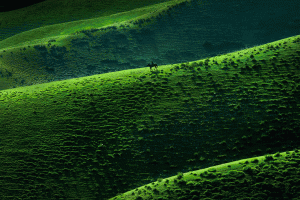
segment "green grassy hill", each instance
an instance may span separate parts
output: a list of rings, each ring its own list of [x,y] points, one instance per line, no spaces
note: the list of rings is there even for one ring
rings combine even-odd
[[[156,200],[173,199],[183,200],[190,199],[196,200],[201,199],[207,200],[216,199],[241,199],[245,200],[252,199],[299,199],[300,194],[299,189],[299,166],[300,162],[299,150],[279,153],[274,154],[236,161],[186,173],[179,173],[175,176],[164,179],[158,179],[157,181],[135,189],[113,198],[111,200],[117,200],[125,199],[127,200],[158,199]]]
[[[157,5],[158,1],[146,1],[145,7],[132,0],[128,2],[128,8],[123,8],[127,1],[111,10],[111,3],[99,8],[108,10],[99,16],[84,9],[87,15],[56,20],[72,20],[64,23],[49,21],[25,31],[21,30],[0,42],[0,199],[98,199],[134,199],[196,199],[200,197],[204,199],[231,199],[248,192],[252,199],[266,199],[264,195],[275,195],[280,199],[294,199],[299,196],[298,179],[299,162],[298,158],[300,114],[299,106],[300,90],[300,37],[295,14],[300,3],[277,5],[255,0],[246,5],[237,0],[230,4],[225,1],[167,1]],[[153,60],[160,66],[150,71],[145,65]],[[283,12],[270,20],[267,16],[278,10]],[[285,152],[280,157],[277,152],[297,150],[287,157]],[[268,155],[277,153],[274,163]],[[244,188],[234,194],[224,192],[237,191],[237,187]],[[149,190],[149,183],[157,188]],[[249,159],[250,166],[242,159]],[[78,1],[72,1],[78,9]],[[284,17],[291,17],[287,23]],[[252,162],[256,156],[259,161]],[[33,11],[40,7],[31,7]]]
[[[0,91],[1,157],[1,198],[29,198],[106,199],[159,179],[173,176],[179,172],[186,172],[242,159],[299,148],[299,46],[300,42],[299,35],[268,44],[224,55],[182,64],[159,66],[157,71],[149,72],[149,68],[142,68],[98,75]]]
[[[144,7],[131,1],[127,1],[131,9],[120,12],[112,10],[113,15],[104,15],[92,17],[88,14],[80,20],[43,26],[19,33],[0,41],[0,90],[9,89],[23,86],[82,77],[111,72],[144,67],[152,61],[160,65],[166,65],[180,63],[202,59],[267,43],[299,34],[300,30],[299,21],[297,21],[298,11],[294,8],[300,7],[300,2],[292,2],[284,5],[276,4],[268,4],[259,0],[255,0],[250,3],[235,0],[228,2],[216,0],[196,0],[190,1],[178,0],[163,2],[155,1]],[[75,0],[73,9],[71,5],[70,10],[76,10],[78,5]],[[104,9],[96,3],[94,9]],[[125,4],[123,0],[119,7]],[[90,5],[93,1],[86,4]]]
[[[169,1],[171,0],[142,0],[144,1],[136,0],[88,0],[90,1],[82,0],[66,0],[62,1],[58,0],[53,0],[49,1],[46,1],[24,8],[8,12],[4,12],[0,13],[0,41],[20,33],[38,28],[56,24],[56,25],[68,22],[74,22],[79,20],[94,19],[112,15],[118,13],[129,11],[135,9]],[[41,34],[35,34],[34,37],[39,37]],[[0,43],[0,49],[3,47],[1,41]],[[50,28],[50,32],[54,30]]]
[[[146,61],[132,61],[131,48],[135,48],[135,44],[129,41],[136,37],[145,34],[149,28],[140,32],[135,30],[139,27],[151,24],[158,15],[164,10],[171,9],[169,6],[179,7],[184,0],[176,0],[159,3],[164,1],[153,1],[148,2],[149,6],[139,8],[140,3],[133,3],[136,1],[128,1],[128,9],[134,9],[129,11],[117,13],[112,15],[106,15],[102,14],[101,17],[97,17],[89,19],[79,20],[40,27],[14,35],[4,40],[0,41],[0,90],[7,89],[23,86],[26,86],[54,81],[110,72],[133,68],[138,68],[146,65]],[[112,6],[111,1],[107,4],[100,5]],[[115,8],[110,12],[116,12]],[[129,30],[131,34],[126,34]],[[113,48],[109,47],[114,44]],[[5,16],[10,18],[10,15]]]

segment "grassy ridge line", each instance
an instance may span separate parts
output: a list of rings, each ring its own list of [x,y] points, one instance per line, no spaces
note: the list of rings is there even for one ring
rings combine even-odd
[[[245,164],[248,167],[254,168],[258,166],[263,164],[268,165],[268,160],[265,158],[271,156],[276,159],[277,162],[281,161],[282,162],[286,162],[286,164],[290,164],[287,158],[291,154],[295,154],[295,151],[286,151],[288,152],[278,152],[275,154],[270,154],[262,156],[254,157],[231,162],[213,166],[203,169],[188,172],[184,173],[178,173],[178,175],[159,180],[137,188],[111,198],[108,200],[124,200],[146,199],[150,196],[138,192],[143,190],[150,191],[146,188],[151,188],[152,191],[156,189],[156,193],[162,194],[166,192],[166,188],[175,190],[177,187],[179,190],[178,184],[175,182],[177,178],[185,181],[185,182],[190,183],[197,181],[197,182],[202,181],[216,179],[207,177],[200,175],[206,174],[210,174],[212,171],[215,175],[217,172],[219,177],[228,175],[229,172],[234,171],[243,172],[245,168]],[[161,197],[162,200],[164,195],[156,195],[153,193],[151,193],[152,197],[154,196],[157,198]],[[295,150],[297,151],[299,155],[299,150]],[[236,187],[240,187],[238,184]],[[178,178],[179,176],[183,178]]]
[[[142,1],[136,0],[124,0],[120,1],[112,0],[105,0],[101,1],[95,0],[84,1],[76,0],[68,0],[64,1],[54,0],[49,0],[28,7],[8,12],[0,13],[0,29],[11,29],[17,33],[23,32],[32,29],[55,24],[86,19],[96,18],[110,15],[121,12],[125,12],[136,8],[143,7],[167,1],[170,0],[146,0]],[[14,35],[11,31],[5,34],[4,39],[8,37]],[[27,26],[23,28],[23,26],[25,23]],[[38,18],[35,16],[39,16]]]
[[[159,10],[164,10],[169,6],[177,4],[187,0],[174,0],[169,2],[159,3],[144,7],[138,8],[134,8],[131,10],[100,17],[89,19],[80,20],[45,26],[27,31],[17,34],[4,40],[0,41],[0,50],[6,50],[18,47],[25,47],[29,45],[42,44],[46,44],[50,39],[54,39],[58,41],[62,40],[70,34],[74,34],[79,31],[86,30],[93,28],[103,28],[110,25],[114,25],[118,26],[122,24],[125,25],[129,25],[128,21],[134,21],[142,18],[145,19],[155,16]]]
[[[2,101],[6,102],[11,101],[15,99],[17,100],[21,100],[20,95],[23,94],[30,95],[38,93],[41,95],[45,95],[49,91],[54,88],[63,88],[63,90],[68,89],[80,89],[74,85],[81,84],[87,81],[96,80],[93,84],[94,87],[101,87],[101,86],[105,87],[105,84],[101,82],[106,82],[108,81],[113,84],[116,79],[122,79],[124,83],[131,83],[134,77],[140,76],[148,74],[149,70],[149,67],[143,67],[145,68],[131,69],[120,71],[107,73],[78,78],[71,79],[40,84],[15,88],[11,89],[1,90],[0,92]],[[161,69],[169,69],[172,67],[169,65],[158,66]]]
[[[140,76],[149,76],[149,67],[132,69],[115,72],[84,77],[46,83],[4,90],[0,91],[0,101],[1,103],[0,108],[3,121],[14,121],[12,112],[16,111],[27,110],[31,113],[31,111],[38,110],[46,115],[51,119],[50,115],[55,118],[56,113],[65,110],[72,109],[72,104],[68,105],[68,103],[64,104],[67,106],[53,104],[54,101],[63,102],[72,101],[72,99],[65,100],[66,95],[75,92],[81,95],[89,95],[96,92],[99,95],[105,96],[105,92],[110,91],[121,91],[125,88],[133,88]],[[162,70],[169,71],[172,66],[166,65],[158,67]],[[49,109],[45,111],[44,107],[48,107]],[[120,82],[121,80],[121,84],[117,84]],[[12,120],[8,120],[9,117]],[[1,122],[1,115],[0,120]]]
[[[81,78],[76,78],[67,80],[57,81],[47,83],[4,90],[0,91],[0,101],[3,103],[9,103],[9,105],[13,106],[15,102],[19,102],[15,105],[20,105],[20,102],[26,99],[34,98],[38,95],[42,99],[46,99],[47,95],[54,96],[58,99],[60,94],[54,93],[53,90],[54,89],[58,92],[62,92],[70,90],[79,90],[82,94],[86,93],[88,89],[95,88],[101,90],[101,87],[105,88],[109,90],[118,90],[114,83],[115,83],[117,79],[122,81],[123,86],[127,84],[125,83],[134,83],[143,76],[149,76],[149,67],[143,67],[145,68],[132,69],[115,72],[104,74],[95,75]],[[282,42],[287,39],[276,41],[265,45],[257,46],[252,48],[239,51],[241,53],[247,54],[251,52],[255,49],[265,49],[269,45],[275,45]],[[169,73],[173,67],[169,65],[159,66],[159,69],[164,71],[164,74]],[[215,60],[219,62],[219,63],[230,54],[234,54],[236,52],[232,52],[227,54],[215,57]],[[220,66],[212,65],[210,69],[213,70],[210,72],[217,72],[221,68]],[[246,61],[246,56],[242,56],[244,57],[239,57],[243,63]],[[204,59],[192,62],[190,64],[201,61],[203,62],[206,60]],[[84,86],[86,82],[91,82],[91,84]],[[272,56],[271,52],[265,55]],[[83,86],[80,87],[74,86],[79,84]],[[2,107],[5,107],[5,104],[2,104]],[[130,88],[130,84],[126,85]],[[289,37],[288,40],[294,37]],[[173,73],[173,77],[180,74],[174,75]],[[263,57],[266,59],[268,57]]]
[[[116,72],[112,72],[103,74],[95,75],[90,76],[59,81],[55,81],[47,83],[21,87],[11,89],[1,90],[0,92],[2,101],[10,101],[13,99],[18,97],[18,94],[23,93],[29,94],[38,93],[45,94],[46,90],[48,90],[55,87],[59,88],[68,87],[75,89],[74,85],[75,83],[82,84],[83,82],[97,79],[101,79],[103,81],[109,80],[113,82],[119,78],[127,78],[131,75],[134,77],[126,80],[130,82],[130,80],[135,79],[138,77],[143,76],[149,74],[149,67],[144,67],[142,68],[124,70]],[[218,56],[212,58],[219,62],[232,55],[238,52],[241,54],[247,54],[253,52],[254,49],[263,49],[261,50],[267,49],[267,46],[272,45],[277,45],[278,43],[282,43],[287,40],[290,40],[294,38],[300,36],[295,36],[280,40],[263,45],[261,45],[246,49],[238,51],[232,52]],[[164,70],[168,70],[169,73],[173,65],[178,65],[179,64],[167,65],[160,66],[157,68]],[[240,62],[244,62],[249,59],[245,56],[241,57],[236,57],[242,61]],[[220,69],[220,66],[212,65],[210,69],[215,70]],[[271,56],[273,55],[272,51],[267,53],[264,53],[264,55]],[[194,61],[189,63],[192,64],[196,62],[205,61],[205,59]],[[14,96],[14,98],[11,97]]]

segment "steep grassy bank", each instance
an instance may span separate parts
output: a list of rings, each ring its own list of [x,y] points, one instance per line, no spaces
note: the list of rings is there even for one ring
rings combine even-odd
[[[268,44],[216,57],[180,64],[159,66],[157,71],[149,72],[149,68],[145,68],[123,71],[6,90],[0,91],[0,153],[1,178],[0,183],[1,198],[42,199],[56,198],[77,199],[107,199],[161,178],[173,176],[180,172],[186,172],[246,158],[295,149],[299,147],[299,97],[300,37],[296,36]]]

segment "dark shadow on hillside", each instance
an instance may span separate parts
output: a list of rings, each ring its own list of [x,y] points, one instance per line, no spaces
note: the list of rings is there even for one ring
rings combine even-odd
[[[151,61],[153,61],[159,65],[172,64],[191,61],[239,50],[245,48],[270,42],[299,34],[300,30],[298,13],[295,8],[300,8],[300,3],[294,2],[283,5],[281,3],[268,5],[261,1],[241,2],[237,0],[229,2],[204,2],[199,4],[195,0],[190,3],[183,3],[179,6],[169,7],[169,9],[161,14],[155,19],[132,22],[138,27],[135,29],[129,29],[125,26],[119,30],[115,27],[110,27],[99,29],[84,30],[85,37],[70,40],[70,52],[63,47],[58,47],[50,43],[46,46],[36,46],[35,48],[38,52],[38,57],[29,55],[23,59],[29,61],[26,68],[30,68],[34,65],[29,62],[33,61],[41,66],[47,66],[43,72],[51,80],[61,80],[128,69],[141,68]],[[17,58],[7,52],[1,55],[12,60]],[[151,21],[155,22],[145,26],[145,23]],[[17,87],[16,84],[10,87]],[[32,83],[25,83],[29,85]]]

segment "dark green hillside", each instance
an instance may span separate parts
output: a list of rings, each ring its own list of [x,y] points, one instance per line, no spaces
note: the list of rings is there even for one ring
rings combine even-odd
[[[160,65],[166,65],[193,61],[243,49],[297,35],[300,31],[299,17],[300,1],[292,1],[282,5],[282,0],[271,0],[278,3],[269,3],[259,0],[247,1],[233,0],[229,1],[211,0],[177,0],[154,4],[127,11],[104,16],[45,26],[20,33],[0,42],[0,86],[1,90],[47,82],[62,80],[143,67],[152,61]]]
[[[168,1],[171,0],[142,0],[144,1],[136,0],[78,0],[46,0],[46,1],[24,8],[13,11],[0,13],[0,41],[1,41],[14,35],[26,31],[49,25],[62,23],[107,16],[117,13],[124,12],[134,9],[151,5]]]
[[[138,41],[149,30],[147,29],[140,32],[135,29],[143,24],[144,27],[153,22],[153,19],[163,10],[169,9],[170,4],[179,7],[184,0],[173,0],[173,1],[151,5],[126,12],[117,13],[113,15],[98,17],[86,20],[79,20],[67,23],[61,23],[49,26],[38,28],[15,35],[0,42],[0,90],[30,85],[91,75],[105,73],[113,71],[120,71],[125,69],[138,68],[146,64],[146,57],[141,61],[134,59],[133,55],[137,49],[135,49],[136,37]],[[139,44],[139,46],[144,46],[144,44]]]
[[[110,200],[130,200],[134,199],[139,200],[145,199],[170,200],[176,199],[181,200],[191,199],[194,200],[202,199],[206,200],[217,199],[227,200],[234,199],[241,199],[246,200],[253,199],[257,200],[272,199],[289,199],[298,200],[300,195],[299,172],[300,157],[299,150],[295,150],[263,156],[246,159],[215,166],[195,171],[191,171],[184,174],[180,172],[175,176],[164,179],[158,179],[157,181],[124,193],[113,198]]]
[[[161,66],[149,73],[149,68],[134,69],[86,77],[0,91],[0,198],[5,199],[108,199],[158,179],[173,176],[180,172],[186,172],[242,159],[299,148],[299,104],[300,80],[299,76],[300,58],[300,36],[295,36],[253,48],[187,63]]]

